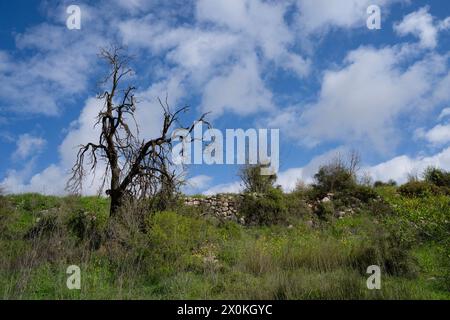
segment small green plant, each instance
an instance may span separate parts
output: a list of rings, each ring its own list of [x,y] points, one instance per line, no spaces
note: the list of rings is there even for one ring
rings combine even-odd
[[[440,189],[441,193],[448,195],[450,195],[450,172],[440,169],[433,167],[429,167],[424,171],[423,176],[424,180],[429,183],[432,184]]]
[[[270,191],[272,189],[277,178],[276,174],[270,175],[262,175],[261,173],[262,165],[249,165],[244,167],[243,168],[239,175],[241,179],[244,186],[244,191],[250,193],[261,193],[263,194]]]
[[[240,212],[248,223],[259,225],[268,225],[280,223],[285,221],[287,212],[282,191],[276,188],[269,189],[265,194],[244,193],[240,205]]]
[[[403,196],[408,197],[426,197],[432,195],[437,195],[441,193],[441,191],[438,187],[433,184],[426,181],[410,181],[403,185],[398,188],[398,192]]]

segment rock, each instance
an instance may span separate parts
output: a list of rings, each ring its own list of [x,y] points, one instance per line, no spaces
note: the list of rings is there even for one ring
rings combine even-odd
[[[328,197],[324,197],[321,201],[322,203],[326,203],[331,201],[332,200]]]
[[[289,225],[288,228],[289,229],[293,229],[293,225]]]

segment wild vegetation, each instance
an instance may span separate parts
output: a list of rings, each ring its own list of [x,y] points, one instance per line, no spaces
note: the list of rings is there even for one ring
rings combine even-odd
[[[243,225],[230,221],[223,221],[211,216],[201,216],[197,208],[187,207],[178,202],[162,211],[154,205],[157,200],[128,201],[121,206],[119,214],[110,217],[110,199],[94,197],[53,197],[36,194],[10,195],[0,197],[0,291],[2,299],[286,299],[450,299],[450,198],[448,194],[448,173],[435,168],[427,170],[422,180],[413,181],[399,187],[389,183],[361,184],[347,162],[336,161],[318,170],[315,184],[308,186],[301,184],[290,194],[273,185],[274,180],[255,175],[250,179],[242,201],[242,212],[253,224]],[[382,272],[381,290],[368,290],[366,285],[368,265],[380,265]],[[66,286],[68,265],[78,265],[81,269],[81,290],[69,290]],[[257,193],[252,187],[264,185]]]
[[[260,175],[261,166],[247,166],[240,173],[245,189],[238,205],[241,219],[233,221],[203,214],[202,208],[188,206],[181,200],[179,189],[183,176],[174,171],[171,160],[173,124],[179,124],[179,118],[186,108],[172,112],[167,103],[162,103],[163,119],[160,137],[149,140],[139,138],[137,125],[133,123],[135,108],[134,87],[122,81],[132,72],[119,48],[100,53],[110,69],[105,81],[111,86],[98,96],[105,103],[95,124],[102,127],[98,142],[81,145],[68,187],[71,191],[80,191],[87,170],[95,171],[101,161],[104,165],[104,187],[108,183],[107,198],[71,196],[55,197],[32,194],[0,196],[0,294],[3,299],[307,299],[450,299],[450,173],[436,168],[428,168],[421,179],[412,176],[409,182],[399,187],[393,181],[372,183],[367,179],[358,179],[359,157],[355,152],[346,161],[339,157],[319,169],[311,186],[300,183],[294,191],[286,194],[275,182],[277,177]],[[382,270],[381,290],[369,290],[366,285],[367,268],[377,264]],[[81,267],[81,290],[68,290],[66,269],[72,265]],[[191,132],[193,127],[187,126],[184,131]]]

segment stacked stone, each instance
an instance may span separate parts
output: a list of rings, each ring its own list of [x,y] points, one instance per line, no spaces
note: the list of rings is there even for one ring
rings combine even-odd
[[[185,204],[189,206],[197,206],[205,209],[206,213],[212,214],[220,218],[238,221],[238,208],[236,196],[219,194],[219,195],[210,196],[202,198],[198,198],[188,197],[185,198]]]

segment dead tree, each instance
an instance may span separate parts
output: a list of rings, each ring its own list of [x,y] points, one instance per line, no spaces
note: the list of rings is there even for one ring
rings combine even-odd
[[[179,116],[188,111],[188,107],[181,108],[174,112],[171,111],[166,99],[164,103],[158,99],[163,111],[163,121],[159,136],[150,140],[141,140],[137,123],[135,119],[136,101],[134,94],[136,88],[128,85],[123,88],[122,84],[126,76],[132,75],[132,70],[128,65],[130,60],[121,48],[114,47],[108,50],[102,49],[99,56],[106,61],[110,70],[103,83],[110,83],[110,88],[103,93],[98,95],[98,99],[104,100],[104,106],[98,115],[96,126],[101,126],[101,132],[97,142],[91,142],[80,146],[75,164],[72,169],[72,174],[67,184],[67,189],[72,192],[79,193],[82,189],[82,183],[87,171],[95,172],[99,161],[103,161],[107,165],[103,177],[103,183],[98,193],[102,193],[105,186],[109,182],[109,189],[105,191],[111,201],[110,215],[115,216],[127,197],[140,198],[154,195],[161,191],[170,192],[180,181],[181,177],[174,168],[171,158],[172,143],[175,138],[171,136],[174,125],[192,132],[195,122],[191,126],[183,127],[179,121]],[[204,113],[198,120],[206,123]]]

